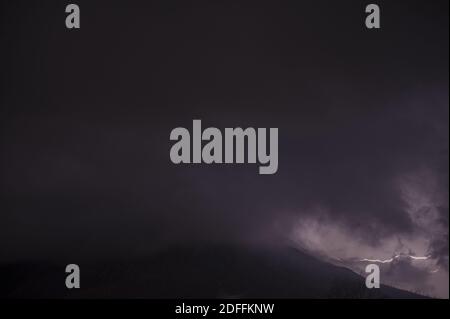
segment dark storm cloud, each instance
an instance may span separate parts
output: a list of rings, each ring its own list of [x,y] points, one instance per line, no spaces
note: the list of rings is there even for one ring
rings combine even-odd
[[[2,188],[1,259],[39,258],[45,255],[59,256],[71,249],[82,255],[146,253],[171,242],[195,240],[237,241],[258,238],[272,240],[288,235],[298,218],[315,216],[319,207],[332,221],[343,224],[355,238],[375,246],[387,237],[395,235],[415,236],[424,232],[410,215],[409,206],[399,187],[398,180],[428,169],[437,180],[435,190],[440,196],[433,204],[440,213],[430,248],[434,258],[448,261],[448,42],[448,4],[442,0],[431,4],[419,2],[383,3],[383,30],[372,34],[363,28],[363,5],[358,2],[334,3],[260,4],[256,7],[242,4],[150,4],[138,1],[125,7],[114,1],[91,3],[79,1],[83,16],[82,30],[69,34],[62,26],[62,5],[8,4],[1,34],[7,45],[1,57],[6,64],[2,85]],[[169,161],[170,129],[180,126],[191,128],[193,118],[200,118],[204,127],[279,127],[279,172],[271,177],[258,175],[256,166],[175,166]]]

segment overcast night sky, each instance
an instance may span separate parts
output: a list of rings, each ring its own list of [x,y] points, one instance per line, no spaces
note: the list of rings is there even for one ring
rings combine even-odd
[[[65,29],[65,1],[1,1],[0,49],[1,69],[1,153],[0,265],[17,264],[33,261],[85,260],[94,263],[113,258],[124,261],[147,256],[176,244],[228,243],[266,247],[275,243],[292,245],[326,262],[359,271],[361,258],[384,260],[400,255],[382,266],[392,286],[448,299],[448,148],[449,144],[448,45],[448,1],[373,1],[381,7],[381,30],[365,29],[365,1],[223,1],[76,1],[81,10],[81,30]],[[279,168],[275,175],[258,175],[258,164],[173,164],[169,157],[171,129],[182,126],[192,131],[192,119],[201,119],[203,127],[279,128]],[[418,261],[408,256],[428,257]]]

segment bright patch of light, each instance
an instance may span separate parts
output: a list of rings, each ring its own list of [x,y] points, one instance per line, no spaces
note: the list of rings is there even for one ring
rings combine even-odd
[[[387,259],[383,260],[379,259],[369,259],[365,258],[358,261],[365,262],[386,263],[390,263],[394,261],[396,259],[403,257],[409,258],[415,260],[427,260],[431,257],[429,256],[416,256],[401,254],[397,255],[394,256],[394,257]]]

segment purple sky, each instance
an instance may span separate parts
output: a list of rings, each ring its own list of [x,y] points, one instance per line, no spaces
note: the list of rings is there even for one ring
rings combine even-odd
[[[286,240],[306,249],[311,253],[359,272],[358,259],[386,259],[402,254],[382,270],[392,285],[440,297],[448,297],[448,1],[377,1],[382,9],[382,30],[369,31],[363,27],[365,5],[359,1],[309,1],[287,4],[262,3],[256,7],[239,2],[216,4],[204,1],[197,4],[136,1],[78,1],[83,19],[80,31],[68,33],[64,26],[64,5],[53,0],[41,5],[18,0],[2,5],[2,101],[1,178],[2,200],[0,230],[0,262],[56,258],[73,254],[92,259],[144,255],[176,242],[255,242],[262,246],[269,242]],[[279,170],[274,176],[260,176],[255,165],[176,166],[169,160],[169,132],[177,126],[190,127],[193,119],[201,119],[203,127],[279,127]],[[425,261],[413,260],[405,255],[430,257]]]

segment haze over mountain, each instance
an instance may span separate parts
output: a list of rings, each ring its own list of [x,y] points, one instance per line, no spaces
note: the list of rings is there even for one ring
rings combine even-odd
[[[0,291],[1,297],[16,298],[421,298],[421,296],[383,285],[380,289],[366,289],[365,279],[345,268],[331,265],[308,255],[297,249],[290,247],[280,247],[264,250],[247,247],[227,245],[212,245],[208,246],[187,246],[175,247],[159,252],[148,258],[127,261],[111,260],[96,264],[81,263],[81,289],[67,290],[64,283],[65,276],[63,263],[47,263],[12,264],[0,268],[2,284]]]

